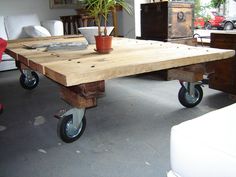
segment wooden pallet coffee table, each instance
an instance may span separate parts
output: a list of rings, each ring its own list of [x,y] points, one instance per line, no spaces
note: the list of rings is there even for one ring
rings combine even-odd
[[[139,40],[123,38],[113,38],[113,51],[109,54],[99,55],[94,51],[95,45],[89,45],[85,50],[70,50],[66,49],[56,50],[48,50],[44,47],[32,49],[29,49],[29,46],[45,46],[54,43],[85,42],[85,38],[78,36],[61,36],[57,37],[35,38],[8,41],[8,45],[6,53],[15,58],[17,65],[22,72],[21,83],[30,89],[34,88],[38,79],[34,71],[39,72],[59,84],[60,88],[61,97],[75,108],[63,112],[60,116],[59,126],[61,138],[66,142],[73,142],[81,136],[85,128],[85,108],[96,106],[96,98],[105,91],[105,80],[120,77],[167,69],[169,70],[169,79],[178,79],[186,82],[181,82],[182,86],[179,95],[180,102],[187,107],[192,107],[198,104],[201,100],[202,96],[202,92],[199,81],[202,80],[204,73],[213,71],[207,71],[205,66],[207,62],[212,62],[229,58],[235,56],[235,51],[210,48],[193,47],[179,44],[167,43],[156,41]]]

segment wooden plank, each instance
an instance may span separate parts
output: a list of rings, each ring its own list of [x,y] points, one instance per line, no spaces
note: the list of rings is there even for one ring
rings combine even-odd
[[[75,85],[79,83],[83,83],[92,82],[98,80],[104,80],[113,78],[148,72],[166,69],[194,64],[207,62],[217,60],[223,59],[233,55],[235,52],[229,51],[229,53],[218,50],[216,51],[208,51],[198,50],[194,51],[185,49],[183,50],[179,49],[178,54],[175,50],[171,51],[167,49],[157,50],[159,52],[151,52],[151,50],[142,50],[125,54],[121,53],[118,55],[107,55],[99,57],[96,57],[96,60],[88,60],[88,62],[79,60],[69,62],[65,62],[58,64],[49,65],[45,67],[45,74],[49,77],[64,85]]]
[[[84,57],[88,56],[87,55],[88,51],[74,51],[68,52],[64,51],[66,52],[52,52],[36,55],[30,54],[32,55],[27,55],[27,57],[29,61],[29,67],[33,69],[34,70],[38,71],[43,74],[45,74],[45,70],[44,69],[46,65],[54,63],[57,63],[61,61],[72,61],[72,60]]]
[[[9,48],[6,48],[5,53],[7,54],[16,60],[17,60],[17,53],[13,51],[8,49]]]
[[[8,43],[19,43],[23,41],[35,41],[42,40],[40,41],[45,40],[60,39],[65,38],[63,39],[70,38],[77,38],[82,36],[80,35],[66,35],[62,36],[58,36],[44,37],[40,37],[28,38],[24,38],[12,40],[8,40]]]
[[[53,80],[65,86],[71,86],[119,77],[148,72],[185,66],[195,64],[225,59],[232,56],[236,53],[231,50],[226,50],[196,47],[188,46],[180,44],[175,44],[167,42],[138,40],[122,38],[113,38],[113,50],[110,54],[102,55],[98,54],[94,51],[95,45],[90,45],[86,50],[74,51],[68,51],[64,50],[58,51],[39,51],[39,52],[20,50],[25,43],[21,41],[17,43],[18,49],[16,43],[12,43],[13,48],[8,45],[8,49],[13,51],[17,49],[17,55],[19,55],[21,60],[26,59],[28,66],[42,73]],[[63,38],[57,41],[69,42],[77,40],[74,38]],[[27,41],[28,44],[43,44],[43,41],[36,41]]]
[[[10,40],[6,41],[8,42],[8,47],[13,48],[13,47],[17,47],[22,45],[22,43],[32,43],[30,42],[48,43],[54,41],[54,42],[66,40],[75,41],[73,40],[78,41],[78,39],[84,40],[84,38],[80,35],[70,35],[66,36],[60,36],[44,37],[27,38],[18,39],[14,40]]]
[[[45,74],[45,66],[65,60],[70,61],[81,58],[85,59],[93,57],[97,57],[97,54],[92,50],[96,47],[93,45],[89,45],[88,50],[74,51],[66,51],[44,52],[43,51],[35,53],[34,49],[31,53],[29,52],[21,51],[17,50],[20,52],[28,59],[28,66],[33,69],[33,70],[38,71],[43,74]],[[130,45],[132,44],[136,44],[136,50],[140,49],[141,50],[149,49],[150,47],[149,45],[153,46],[152,47],[156,46],[159,48],[169,48],[174,47],[167,44],[165,45],[161,44],[163,43],[153,42],[146,46],[147,42],[141,41],[138,42],[134,40],[130,40]],[[126,53],[130,52],[130,48],[121,48],[119,44],[118,46],[117,44],[115,54],[119,55],[119,53]],[[26,63],[25,58],[21,58],[22,62]],[[135,50],[134,53],[136,52]]]

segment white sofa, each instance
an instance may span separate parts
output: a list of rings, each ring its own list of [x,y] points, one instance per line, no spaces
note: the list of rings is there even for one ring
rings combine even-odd
[[[27,15],[6,16],[0,16],[0,38],[2,38],[6,40],[11,40],[23,38],[32,37],[32,35],[27,34],[25,28],[30,26],[33,27],[39,27],[43,29],[48,32],[49,32],[49,35],[54,36],[62,35],[64,34],[63,29],[63,25],[61,21],[57,20],[50,20],[42,22],[41,22],[36,14],[25,14]],[[4,59],[0,63],[0,71],[3,71],[12,69],[16,68],[14,59],[13,59],[8,55],[4,54],[2,59]],[[41,33],[37,33],[37,34],[33,33],[33,36],[36,37],[35,35],[41,35]],[[31,31],[32,33],[32,29],[31,27]]]
[[[184,122],[178,125],[172,127],[171,134],[171,145],[170,149],[171,161],[171,171],[166,175],[169,177],[236,177],[236,108],[236,104],[234,104],[224,108],[208,113],[198,118]]]

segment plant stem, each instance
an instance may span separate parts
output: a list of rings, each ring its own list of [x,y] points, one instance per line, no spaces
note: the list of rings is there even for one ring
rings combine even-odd
[[[97,20],[98,30],[98,36],[101,36],[101,20],[100,22],[101,15],[99,15]]]

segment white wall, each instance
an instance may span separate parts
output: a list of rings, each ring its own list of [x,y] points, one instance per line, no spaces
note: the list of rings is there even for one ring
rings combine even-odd
[[[140,17],[141,9],[140,4],[150,2],[150,0],[127,0],[128,3],[132,5],[133,8],[134,6],[133,15],[129,15],[128,13],[124,11],[122,12],[122,16],[118,16],[120,17],[119,23],[119,27],[120,26],[122,30],[119,31],[119,34],[126,37],[131,38],[136,38],[136,36],[141,36],[141,21]]]
[[[77,14],[75,13],[77,12],[73,9],[50,9],[49,2],[49,0],[0,0],[0,16],[13,15],[24,14],[35,13],[39,16],[40,20],[59,19],[60,19],[60,16]],[[135,28],[134,16],[129,16],[126,12],[122,11],[118,13],[118,23],[119,27],[118,30],[118,34],[124,36],[130,36],[135,37],[134,27]],[[134,3],[134,0],[129,0],[133,7]]]
[[[236,1],[232,0],[229,0],[228,3],[228,16],[232,17],[236,17]]]
[[[119,26],[122,27],[121,33],[122,33],[121,35],[125,37],[131,38],[135,38],[136,34],[135,36],[135,17],[134,13],[133,15],[128,14],[127,12],[123,10],[121,15],[118,17],[123,21],[119,21]],[[133,7],[134,7],[134,1],[138,1],[136,0],[127,0],[128,3]]]
[[[135,0],[135,35],[138,37],[142,36],[141,35],[141,4],[148,3],[150,3],[150,0]]]
[[[59,16],[67,15],[71,15],[76,14],[76,11],[73,9],[50,9],[49,2],[49,0],[0,0],[0,16],[4,15],[13,15],[24,14],[35,13],[39,15],[40,20],[57,19],[59,19]]]
[[[50,9],[49,2],[49,0],[0,0],[0,16],[13,15],[24,14],[35,13],[39,16],[40,20],[59,19],[60,16],[77,14],[75,13],[77,12],[73,9]],[[134,15],[130,15],[126,12],[124,10],[120,12],[118,12],[118,34],[127,37],[131,38],[135,38],[137,36],[136,33],[139,35],[140,33],[140,12],[139,7],[141,2],[145,1],[147,0],[127,0],[127,2],[131,4],[135,8]],[[134,27],[136,23],[137,27]],[[137,33],[136,31],[137,28]]]

